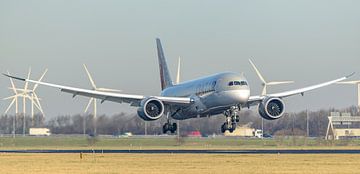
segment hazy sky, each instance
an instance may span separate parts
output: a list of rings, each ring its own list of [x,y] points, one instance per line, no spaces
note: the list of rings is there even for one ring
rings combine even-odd
[[[11,0],[0,0],[0,72],[8,70],[13,74],[25,76],[31,65],[33,71],[32,77],[37,79],[45,68],[50,68],[44,81],[78,87],[89,88],[90,84],[81,64],[86,63],[98,86],[120,89],[127,93],[135,94],[156,95],[160,92],[159,73],[156,52],[155,37],[161,37],[171,71],[175,74],[177,57],[181,55],[183,64],[182,80],[187,80],[223,71],[244,72],[250,82],[253,96],[260,93],[260,82],[248,62],[249,57],[253,59],[268,80],[295,80],[296,84],[279,87],[269,88],[269,92],[293,89],[337,78],[355,71],[358,72],[353,79],[360,79],[360,0],[340,0],[336,1],[326,0],[317,1],[313,0],[271,0],[267,1],[245,0],[231,0],[227,1],[211,0],[183,0],[179,1],[157,0],[131,0],[127,1],[113,0],[42,0],[27,0],[23,1]],[[356,104],[356,86],[345,86],[335,85],[305,94],[305,97],[297,96],[286,99],[287,109],[291,111],[326,108],[333,106],[340,108]],[[88,100],[82,96],[72,99],[70,94],[61,93],[56,89],[45,87],[39,87],[37,93],[42,99],[42,104],[47,115],[82,113]],[[106,102],[99,106],[99,114],[112,114],[118,112],[134,112],[129,106]],[[8,78],[0,77],[0,97],[10,96],[12,92],[6,88],[10,85]],[[0,101],[0,113],[5,110],[10,101]],[[17,82],[17,87],[24,84]]]

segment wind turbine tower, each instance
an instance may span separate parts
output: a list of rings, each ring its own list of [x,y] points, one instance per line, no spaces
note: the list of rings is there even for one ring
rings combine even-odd
[[[93,105],[93,117],[94,131],[94,135],[97,135],[97,99],[95,98],[90,98],[87,107],[85,109],[84,113],[88,112],[88,111],[90,107],[92,103]],[[89,79],[93,90],[101,92],[121,92],[121,90],[112,89],[106,88],[98,88],[95,83],[89,71],[88,70],[87,66],[84,63],[83,65]],[[85,121],[85,118],[84,119]]]
[[[358,104],[358,110],[360,110],[360,80],[355,80],[357,81],[351,81],[339,82],[336,84],[342,84],[353,85],[357,85],[357,89],[358,101],[357,106]]]
[[[5,112],[6,115],[8,112],[15,103],[15,115],[13,117],[13,123],[12,127],[13,125],[12,132],[13,138],[15,138],[16,132],[16,119],[18,115],[18,98],[19,96],[16,90],[15,85],[12,78],[10,78],[10,80],[12,87],[11,89],[13,90],[14,94],[15,95],[8,99],[12,99],[12,100]],[[5,100],[9,100],[6,98],[2,99]],[[9,71],[8,73],[7,71],[8,75],[10,75]]]
[[[180,83],[181,69],[181,57],[179,57],[178,60],[177,74],[176,79],[176,84],[179,84]],[[180,123],[178,119],[177,124],[177,134],[179,140],[180,137]]]
[[[23,100],[23,128],[23,135],[25,135],[26,129],[26,101],[27,99],[31,101],[31,115],[33,126],[34,124],[34,105],[42,114],[44,118],[44,113],[40,103],[40,100],[35,92],[38,86],[38,84],[34,85],[33,89],[29,89],[28,82],[26,82],[24,87],[23,89],[19,88],[16,88],[14,83],[12,79],[10,79],[11,83],[11,87],[8,89],[11,89],[14,93],[14,95],[3,99],[6,100],[12,100],[5,112],[6,115],[11,108],[15,103],[15,116],[17,116],[19,112],[18,111],[18,98],[22,98]],[[38,81],[41,81],[44,77],[47,72],[47,69],[46,69]],[[30,79],[31,70],[30,68],[28,74],[27,78]],[[14,123],[13,126],[15,125]],[[14,129],[13,132],[15,131]]]

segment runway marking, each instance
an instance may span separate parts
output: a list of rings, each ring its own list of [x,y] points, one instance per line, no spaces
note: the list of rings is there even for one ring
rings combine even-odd
[[[303,150],[298,150],[0,150],[0,153],[49,153],[47,154],[56,153],[105,153],[132,154],[360,154],[360,150],[332,150],[328,149],[318,150]]]

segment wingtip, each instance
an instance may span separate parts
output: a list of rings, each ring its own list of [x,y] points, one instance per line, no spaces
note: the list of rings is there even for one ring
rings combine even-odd
[[[355,74],[357,72],[353,72],[347,76],[345,77],[348,78],[349,78]]]
[[[13,76],[3,73],[2,73],[4,76],[14,79],[22,81],[26,81],[26,79]]]

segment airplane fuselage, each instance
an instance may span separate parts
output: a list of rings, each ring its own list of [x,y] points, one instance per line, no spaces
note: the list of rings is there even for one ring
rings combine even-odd
[[[172,118],[179,120],[200,117],[206,117],[222,113],[227,110],[231,107],[247,103],[250,96],[250,89],[247,81],[243,74],[239,74],[230,72],[221,73],[198,79],[186,82],[167,88],[161,92],[161,96],[168,97],[189,97],[195,100],[193,105],[187,106],[174,106],[169,108]]]

